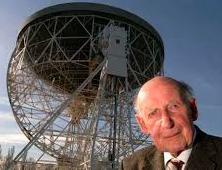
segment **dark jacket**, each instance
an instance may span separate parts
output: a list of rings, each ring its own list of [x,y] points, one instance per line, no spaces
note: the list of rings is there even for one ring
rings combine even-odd
[[[198,128],[196,128],[197,130],[197,135],[195,141],[193,145],[192,151],[185,168],[187,170],[222,170],[222,138],[217,137],[209,135],[203,132]],[[149,146],[151,147],[144,148],[136,152],[132,155],[123,159],[120,169],[123,170],[164,170],[164,160],[163,153],[159,152],[156,148],[155,146]]]

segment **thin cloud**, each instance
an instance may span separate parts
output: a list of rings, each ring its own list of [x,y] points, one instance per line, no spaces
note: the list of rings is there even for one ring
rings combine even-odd
[[[5,144],[23,144],[28,142],[28,139],[22,134],[0,134],[0,143]]]
[[[1,122],[8,121],[15,121],[15,119],[12,112],[8,112],[0,111],[0,122],[3,121]]]
[[[2,96],[0,96],[0,105],[4,105],[9,106],[10,105],[9,102],[8,97]]]

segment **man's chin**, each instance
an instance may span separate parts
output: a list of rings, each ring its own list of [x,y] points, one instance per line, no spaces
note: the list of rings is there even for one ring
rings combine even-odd
[[[174,144],[176,145],[170,146],[172,145],[168,145],[164,147],[160,148],[157,147],[158,150],[162,152],[168,152],[174,155],[174,154],[178,155],[180,153],[187,148],[185,147],[187,146],[181,146]]]

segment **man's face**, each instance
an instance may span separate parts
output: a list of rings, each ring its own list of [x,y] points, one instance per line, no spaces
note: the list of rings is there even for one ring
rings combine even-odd
[[[146,87],[141,89],[141,91],[138,96],[138,103],[141,112],[136,115],[136,118],[143,132],[150,135],[157,149],[163,152],[165,151],[169,152],[173,154],[177,154],[185,149],[192,143],[193,137],[193,120],[195,120],[197,115],[190,108],[189,104],[185,104],[180,95],[175,85],[161,81],[154,81]],[[191,104],[196,104],[191,101],[190,105]]]

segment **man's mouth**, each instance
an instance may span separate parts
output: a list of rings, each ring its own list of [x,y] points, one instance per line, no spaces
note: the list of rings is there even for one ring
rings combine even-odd
[[[176,132],[171,132],[163,133],[163,135],[161,135],[165,138],[171,138],[176,136],[180,134],[180,132],[178,131],[174,131]]]

